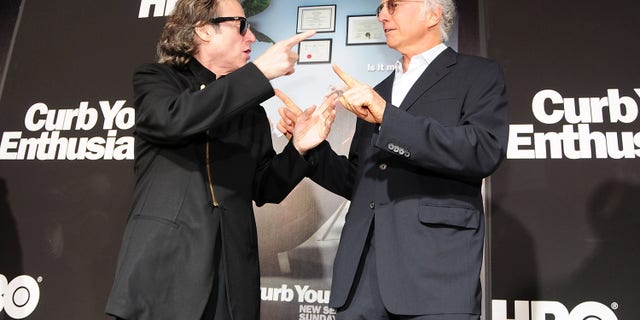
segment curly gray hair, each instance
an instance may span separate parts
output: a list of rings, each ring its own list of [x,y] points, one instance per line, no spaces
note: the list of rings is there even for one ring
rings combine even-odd
[[[442,9],[442,20],[440,24],[440,31],[443,41],[447,41],[450,33],[455,21],[456,12],[456,8],[455,4],[453,0],[424,0],[424,13],[428,12],[426,11],[441,7]]]

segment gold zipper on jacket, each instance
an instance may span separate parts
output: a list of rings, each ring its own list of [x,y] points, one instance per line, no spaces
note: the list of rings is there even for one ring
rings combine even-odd
[[[209,130],[206,131],[207,136],[206,151],[206,164],[208,179],[208,181],[212,203],[216,208],[219,205],[215,198],[213,187],[213,184],[211,170],[210,148],[211,138],[210,140]]]
[[[207,136],[206,149],[206,165],[208,180],[208,184],[210,192],[211,198],[212,203],[214,207],[218,207],[219,205],[217,201],[216,200],[214,193],[212,176],[211,171],[210,147],[211,142],[210,133],[209,129],[208,128],[206,131]],[[200,86],[200,90],[203,90],[205,87],[204,83]]]

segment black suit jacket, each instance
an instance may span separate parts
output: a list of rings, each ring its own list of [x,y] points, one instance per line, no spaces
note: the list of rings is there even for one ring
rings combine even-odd
[[[373,224],[379,286],[385,307],[392,313],[414,315],[453,313],[480,313],[481,291],[479,277],[482,259],[484,228],[481,181],[495,170],[505,155],[508,135],[507,106],[504,81],[501,69],[496,63],[482,58],[460,55],[448,48],[435,59],[412,87],[401,105],[397,107],[387,103],[381,126],[358,120],[348,158],[336,155],[325,142],[309,156],[317,164],[310,178],[329,189],[351,200],[334,265],[330,304],[336,308],[344,306],[354,285],[354,280],[370,228]],[[385,100],[390,101],[394,74],[374,88]]]
[[[147,64],[140,67],[134,75],[134,87],[136,114],[136,155],[134,169],[137,177],[134,201],[125,231],[112,290],[106,308],[108,314],[128,319],[200,319],[212,287],[213,276],[217,271],[213,261],[215,240],[220,226],[223,259],[226,270],[227,290],[231,312],[236,320],[259,318],[259,271],[257,237],[252,200],[259,204],[281,201],[306,174],[307,164],[290,142],[281,154],[276,155],[272,147],[270,128],[264,109],[258,104],[274,94],[268,79],[251,63],[220,79],[192,58],[187,66],[178,69],[158,64]],[[213,215],[212,188],[219,205],[220,215]]]

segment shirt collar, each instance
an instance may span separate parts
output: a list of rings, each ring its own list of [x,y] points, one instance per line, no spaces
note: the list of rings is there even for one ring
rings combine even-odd
[[[434,47],[420,54],[416,55],[411,58],[409,66],[407,69],[407,71],[422,67],[428,66],[438,55],[447,49],[447,47],[444,43],[440,43]],[[396,64],[396,74],[400,75],[404,74],[402,66],[402,62],[400,58]]]
[[[192,57],[187,64],[188,69],[193,73],[197,82],[203,84],[207,84],[212,82],[216,79],[216,75],[208,69],[203,66],[196,59]]]

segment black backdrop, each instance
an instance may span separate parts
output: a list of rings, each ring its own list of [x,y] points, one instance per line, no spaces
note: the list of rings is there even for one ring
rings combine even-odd
[[[32,318],[70,319],[103,318],[102,312],[112,280],[115,261],[134,182],[130,161],[20,161],[2,160],[0,164],[0,222],[1,255],[0,272],[10,281],[25,273],[37,281],[41,292],[47,292],[46,298],[40,299]],[[141,3],[134,1],[105,1],[91,2],[75,0],[64,1],[24,0],[21,17],[16,29],[17,34],[0,99],[0,127],[4,138],[8,131],[22,132],[22,137],[40,137],[39,132],[29,133],[24,126],[26,109],[38,102],[45,103],[49,109],[77,109],[84,100],[99,110],[98,102],[104,100],[112,105],[119,100],[128,100],[132,96],[130,81],[132,69],[141,62],[153,60],[156,42],[164,20],[156,19],[141,21],[136,17]],[[102,115],[94,129],[73,134],[64,131],[60,134],[90,137],[107,137],[107,131],[101,128],[104,119]],[[118,130],[117,137],[131,135],[130,130]],[[4,310],[0,315],[0,319],[10,319]],[[141,50],[129,50],[132,46],[146,48]]]
[[[640,250],[635,232],[640,226],[640,181],[637,158],[569,159],[564,155],[557,159],[508,159],[491,179],[489,215],[490,226],[487,268],[491,280],[486,284],[494,304],[485,318],[524,320],[549,313],[549,318],[573,320],[588,313],[579,320],[638,319],[640,295],[634,286],[639,282]],[[129,161],[21,161],[1,160],[0,165],[0,272],[9,282],[23,274],[30,275],[47,294],[30,318],[75,318],[90,315],[100,317],[112,278],[113,266],[124,222],[122,214],[128,210],[133,180]],[[546,126],[533,116],[531,105],[534,96],[543,90],[554,90],[566,98],[610,98],[609,89],[640,104],[640,96],[634,89],[640,87],[639,4],[633,0],[591,1],[568,1],[482,0],[479,21],[483,42],[478,46],[461,35],[460,51],[481,53],[498,60],[505,68],[511,105],[511,125],[531,124],[536,132],[547,133],[562,132],[567,120]],[[131,97],[129,78],[135,64],[153,59],[154,48],[164,18],[137,19],[140,1],[95,2],[24,0],[17,42],[11,51],[11,62],[1,70],[7,77],[0,92],[0,132],[22,132],[24,138],[40,136],[24,129],[25,110],[36,102],[43,102],[51,109],[76,109],[84,100],[97,109],[99,100],[113,104]],[[0,62],[8,56],[12,25],[17,15],[19,1],[5,0],[0,11]],[[602,123],[590,123],[590,131],[637,134],[640,130],[637,119],[629,123],[612,122],[607,115]],[[106,137],[108,133],[98,125],[82,135],[89,137]],[[461,34],[474,32],[469,24],[461,26]],[[116,131],[117,138],[130,135],[130,129]],[[631,148],[640,150],[640,138],[634,138]],[[547,112],[562,108],[547,101]],[[0,319],[10,319],[0,308]],[[74,77],[58,77],[70,73]]]
[[[495,314],[505,309],[496,305],[495,300],[506,300],[508,319],[527,319],[515,315],[514,300],[523,301],[533,316],[536,301],[554,301],[556,310],[538,305],[541,313],[553,314],[559,320],[569,319],[563,312],[568,311],[572,320],[577,319],[580,311],[571,311],[583,302],[598,302],[577,309],[591,309],[591,319],[612,320],[611,310],[620,319],[640,319],[640,294],[638,290],[640,261],[639,239],[640,221],[640,126],[637,117],[633,118],[634,106],[640,103],[640,74],[640,43],[639,2],[630,0],[594,1],[543,0],[537,1],[512,0],[486,0],[487,55],[501,62],[505,69],[511,106],[510,122],[512,126],[510,144],[514,145],[513,124],[533,124],[535,133],[562,132],[567,125],[577,131],[577,125],[588,125],[591,132],[608,132],[622,140],[622,131],[635,135],[635,140],[627,145],[633,151],[629,158],[617,159],[609,154],[603,158],[596,158],[596,142],[591,145],[591,158],[572,159],[566,154],[552,160],[549,146],[546,159],[508,159],[492,177],[492,192],[490,265],[494,320],[503,320]],[[603,122],[575,124],[563,119],[553,124],[543,124],[532,112],[532,97],[544,90],[554,90],[566,99],[574,98],[577,107],[579,98],[597,98],[590,101],[592,107],[605,96],[611,105],[615,102],[608,90],[617,90],[620,97],[629,97],[626,110],[633,121],[629,123],[613,121],[609,115],[610,106],[605,108]],[[547,113],[564,109],[562,104],[553,104],[548,99],[544,105]],[[571,141],[563,150],[587,149],[586,145]],[[521,139],[518,150],[532,150],[531,145]],[[618,149],[623,145],[607,139],[607,147]],[[520,139],[533,136],[521,132]]]

